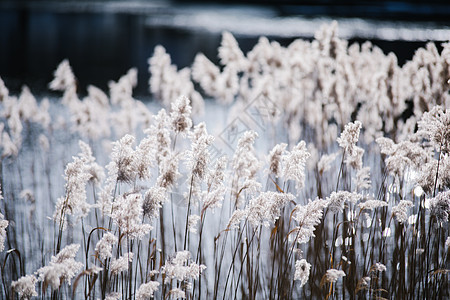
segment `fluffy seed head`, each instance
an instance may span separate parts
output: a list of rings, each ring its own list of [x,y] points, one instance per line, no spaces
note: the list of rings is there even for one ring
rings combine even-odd
[[[301,282],[301,287],[305,285],[309,278],[311,266],[305,259],[300,259],[302,260],[297,260],[295,264],[295,269],[294,280],[300,280]]]

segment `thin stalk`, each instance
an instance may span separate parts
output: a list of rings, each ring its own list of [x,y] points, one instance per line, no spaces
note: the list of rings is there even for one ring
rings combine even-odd
[[[236,255],[239,248],[240,241],[242,240],[243,232],[244,231],[240,231],[239,234],[237,243],[235,249],[233,253],[232,260],[228,271],[225,285],[224,289],[223,300],[225,300],[225,297],[228,285],[229,278],[232,270],[233,269]],[[244,227],[246,226],[247,222],[247,217],[245,220]]]
[[[343,170],[344,165],[344,161],[346,152],[344,149],[341,162],[340,167],[340,169],[338,175],[336,187],[335,191],[337,192],[339,187],[339,183],[341,174]]]
[[[439,152],[437,168],[436,173],[434,186],[433,193],[433,197],[437,196],[436,195],[436,191],[438,179],[440,163],[441,153],[442,147],[442,143],[441,143]]]
[[[184,244],[183,249],[186,250],[187,239],[188,235],[188,227],[190,211],[191,201],[193,185],[194,175],[191,175],[190,189],[189,191],[188,204],[186,216],[185,233],[184,240]]]
[[[256,228],[253,232],[250,242],[248,244],[247,250],[245,254],[241,263],[241,266],[237,281],[235,289],[235,294],[234,299],[236,300],[237,292],[239,285],[239,284],[243,269],[243,264],[246,259],[247,259],[249,251],[249,248],[252,244],[253,240],[255,236],[258,231]],[[251,283],[251,279],[249,282],[249,286]]]

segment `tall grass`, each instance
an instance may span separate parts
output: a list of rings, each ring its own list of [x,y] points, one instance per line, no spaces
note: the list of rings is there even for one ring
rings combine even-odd
[[[320,29],[312,42],[297,40],[286,48],[262,38],[245,56],[231,34],[225,32],[219,50],[220,66],[216,66],[200,53],[191,67],[178,71],[161,45],[150,60],[150,88],[154,96],[161,99],[165,109],[154,109],[132,97],[137,75],[134,68],[116,82],[109,82],[109,95],[94,87],[88,87],[86,98],[80,99],[75,77],[67,60],[61,63],[50,86],[62,99],[37,101],[26,86],[18,97],[11,95],[0,79],[1,122],[1,157],[0,255],[2,298],[81,299],[176,299],[297,299],[301,298],[350,299],[416,298],[441,299],[448,298],[450,185],[450,120],[449,103],[450,45],[444,44],[441,54],[432,43],[418,50],[411,61],[399,67],[393,54],[386,55],[370,44],[350,45],[337,37],[337,25],[333,23]],[[228,129],[215,137],[207,129],[215,125],[215,116],[207,116],[202,123],[200,112],[216,104],[205,103],[194,82],[201,88],[203,93],[230,107]],[[239,120],[247,128],[225,146],[218,143],[233,134],[232,120]],[[218,147],[222,155],[214,155]]]

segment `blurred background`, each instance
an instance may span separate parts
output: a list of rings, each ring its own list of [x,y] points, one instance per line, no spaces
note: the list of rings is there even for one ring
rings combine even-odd
[[[163,45],[172,58],[172,62],[180,68],[191,65],[197,52],[202,52],[213,61],[217,62],[217,53],[222,31],[227,30],[235,35],[244,53],[250,50],[261,36],[266,36],[286,46],[296,38],[312,39],[320,25],[337,19],[339,23],[339,36],[353,42],[361,43],[367,40],[380,47],[386,53],[395,52],[401,65],[411,58],[415,50],[429,41],[434,41],[440,50],[440,43],[450,40],[450,1],[443,0],[415,1],[383,1],[379,0],[353,1],[314,0],[308,1],[278,0],[256,1],[181,1],[148,0],[129,1],[0,1],[0,76],[13,94],[19,92],[23,84],[28,85],[34,94],[48,94],[47,84],[51,81],[53,71],[63,59],[68,58],[79,83],[80,93],[84,93],[86,86],[92,84],[106,90],[108,81],[117,79],[133,66],[138,68],[139,79],[136,95],[149,98],[148,83],[149,77],[147,59],[152,55],[154,47],[159,44]]]

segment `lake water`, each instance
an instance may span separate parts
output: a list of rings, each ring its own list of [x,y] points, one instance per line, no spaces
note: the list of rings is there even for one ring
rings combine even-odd
[[[0,2],[0,75],[12,91],[19,91],[23,84],[29,85],[35,93],[45,93],[53,71],[62,60],[67,58],[73,67],[82,92],[89,83],[106,90],[108,81],[119,77],[132,67],[138,67],[139,82],[136,93],[140,95],[148,95],[148,68],[147,59],[152,55],[154,47],[159,44],[164,46],[175,64],[180,68],[190,65],[197,53],[201,52],[217,63],[217,48],[220,44],[221,32],[227,30],[235,35],[244,53],[252,49],[260,36],[266,36],[286,46],[296,38],[312,39],[316,30],[324,23],[330,23],[333,19],[329,17],[317,17],[301,15],[301,10],[285,8],[281,11],[275,7],[235,5],[230,6],[171,3],[167,1],[134,1],[130,2],[114,1],[110,2],[27,2],[20,4],[9,2]],[[411,58],[415,50],[429,41],[445,41],[450,35],[450,24],[427,22],[367,20],[357,18],[337,18],[341,37],[353,42],[371,41],[387,53],[392,51],[397,54],[400,64]]]

